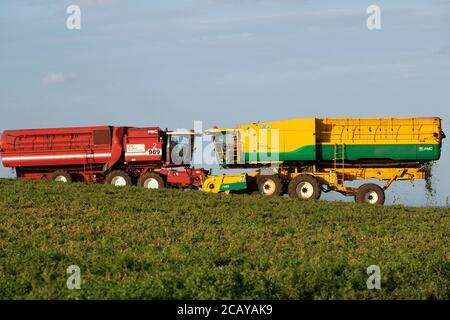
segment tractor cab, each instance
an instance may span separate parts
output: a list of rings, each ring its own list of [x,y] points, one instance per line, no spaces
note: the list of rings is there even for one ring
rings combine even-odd
[[[167,132],[166,156],[167,154],[166,163],[174,165],[189,165],[192,161],[192,157],[194,148],[194,144],[195,132],[192,130],[186,130],[182,131],[171,131]]]

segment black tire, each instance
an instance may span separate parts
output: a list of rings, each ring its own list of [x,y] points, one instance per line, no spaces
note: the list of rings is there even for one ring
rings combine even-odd
[[[378,205],[383,205],[385,201],[385,193],[383,189],[379,186],[377,184],[369,183],[368,184],[364,184],[359,187],[355,195],[355,202],[360,203],[364,203]]]
[[[282,183],[280,178],[276,175],[258,175],[256,179],[256,182],[259,194],[267,196],[277,196],[281,194],[282,190]]]
[[[57,171],[53,172],[50,178],[51,181],[62,182],[66,183],[70,183],[72,182],[72,178],[70,174],[63,170],[55,170]]]
[[[130,186],[132,185],[132,181],[129,175],[125,172],[121,170],[114,170],[107,175],[105,180],[105,184],[110,184],[116,186]]]
[[[247,187],[244,191],[243,189],[243,193],[250,195],[256,195],[260,194],[258,188],[257,182],[257,178],[255,177],[248,176],[247,179]]]
[[[137,185],[140,187],[148,188],[149,189],[160,189],[165,188],[164,182],[162,178],[159,174],[148,172],[141,176],[138,180]]]
[[[282,191],[281,195],[287,195],[288,193],[288,189],[289,181],[285,180],[283,181],[282,182]]]
[[[321,195],[321,188],[320,184],[317,179],[310,175],[305,174],[301,174],[290,181],[288,188],[288,193],[289,197],[294,198],[298,198],[304,200],[318,200]]]

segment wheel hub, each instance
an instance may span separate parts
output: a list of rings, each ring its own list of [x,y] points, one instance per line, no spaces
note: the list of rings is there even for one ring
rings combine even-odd
[[[309,199],[313,196],[314,190],[314,188],[312,184],[308,182],[304,181],[305,182],[302,182],[297,186],[296,191],[299,197],[303,199]]]
[[[364,200],[366,203],[373,204],[377,203],[378,199],[379,199],[378,194],[374,191],[370,191],[365,195]]]
[[[153,189],[157,189],[159,188],[159,184],[157,180],[154,178],[149,178],[145,180],[144,184],[144,188]]]
[[[68,181],[66,177],[64,176],[57,176],[54,180],[54,181],[67,183]]]
[[[117,176],[112,179],[111,184],[115,186],[126,186],[127,184],[126,179],[120,176]]]
[[[275,182],[271,180],[268,180],[264,182],[262,190],[264,195],[272,195],[275,191],[276,187]]]

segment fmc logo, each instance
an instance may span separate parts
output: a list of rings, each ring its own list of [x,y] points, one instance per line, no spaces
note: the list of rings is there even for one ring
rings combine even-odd
[[[432,151],[433,149],[433,147],[431,146],[426,147],[420,146],[419,148],[418,146],[418,150],[419,152],[428,151]]]

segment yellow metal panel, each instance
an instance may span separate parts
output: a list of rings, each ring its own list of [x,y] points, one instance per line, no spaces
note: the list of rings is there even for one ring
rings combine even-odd
[[[297,149],[303,146],[310,145],[314,145],[316,142],[315,131],[316,133],[316,122],[315,118],[295,119],[269,122],[265,122],[242,125],[239,127],[241,130],[241,140],[244,144],[243,152],[289,152]]]
[[[204,192],[213,193],[218,193],[222,191],[221,186],[225,184],[231,184],[235,183],[244,182],[246,181],[247,174],[243,173],[239,174],[235,174],[229,175],[224,174],[222,175],[211,175],[206,178],[203,182],[202,184],[202,188]]]
[[[339,143],[354,144],[436,144],[440,142],[441,126],[441,120],[438,118],[325,118],[321,119],[317,119],[317,137],[318,143],[329,144]]]

